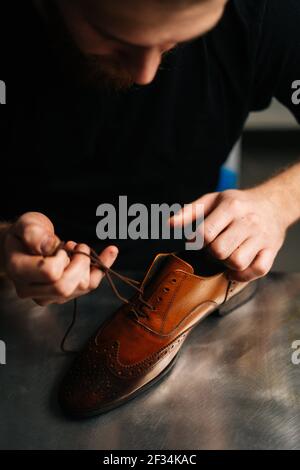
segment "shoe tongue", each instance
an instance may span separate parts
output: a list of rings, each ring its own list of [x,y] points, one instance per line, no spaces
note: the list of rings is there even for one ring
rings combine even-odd
[[[148,272],[148,274],[143,283],[143,288],[151,295],[150,291],[152,292],[160,283],[167,274],[172,271],[180,269],[181,270],[188,273],[193,274],[194,270],[192,266],[174,254],[164,255],[160,256],[156,259]]]

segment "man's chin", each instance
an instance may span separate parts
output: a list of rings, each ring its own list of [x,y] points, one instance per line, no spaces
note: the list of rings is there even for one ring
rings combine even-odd
[[[118,69],[112,65],[102,65],[98,58],[84,57],[82,63],[78,65],[76,76],[81,85],[84,85],[96,89],[102,89],[110,91],[125,91],[131,88],[134,84],[132,77],[127,73]]]
[[[109,91],[115,91],[115,92],[128,90],[135,84],[132,80],[128,78],[128,79],[121,77],[112,76],[103,72],[98,71],[97,73],[92,73],[86,74],[85,78],[85,82],[87,86],[89,86],[93,88],[102,89]],[[84,76],[83,79],[84,81]]]

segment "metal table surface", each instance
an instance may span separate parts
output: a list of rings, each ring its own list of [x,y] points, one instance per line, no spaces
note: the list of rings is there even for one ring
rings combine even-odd
[[[223,318],[213,314],[197,326],[183,347],[175,368],[161,383],[127,404],[104,415],[83,421],[71,421],[61,413],[56,402],[57,385],[71,358],[59,352],[59,342],[71,318],[72,304],[42,308],[29,301],[17,299],[12,288],[3,281],[0,288],[0,339],[7,343],[7,365],[0,365],[0,449],[75,449],[128,450],[145,449],[149,450],[178,449],[289,449],[300,448],[300,366],[292,363],[292,343],[300,338],[300,274],[272,273],[261,281],[258,293],[251,301]],[[102,288],[79,300],[79,319],[69,341],[74,345],[81,346],[103,319],[119,305],[104,281]]]

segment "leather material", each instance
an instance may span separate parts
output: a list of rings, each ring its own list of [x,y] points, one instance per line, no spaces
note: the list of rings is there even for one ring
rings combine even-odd
[[[146,386],[159,377],[173,361],[188,335],[196,324],[206,316],[243,289],[248,283],[229,282],[224,271],[210,276],[196,276],[191,265],[173,254],[158,254],[150,266],[142,283],[143,301],[137,293],[128,304],[121,306],[113,316],[106,321],[89,341],[82,353],[78,355],[64,379],[60,388],[59,397],[60,404],[67,413],[80,417],[101,413],[115,407],[133,397]]]

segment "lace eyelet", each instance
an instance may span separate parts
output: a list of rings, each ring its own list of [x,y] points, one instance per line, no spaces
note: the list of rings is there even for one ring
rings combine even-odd
[[[165,291],[163,292],[168,292],[171,290],[167,287],[166,286],[163,290]]]
[[[171,283],[176,283],[177,281],[176,277],[175,279],[174,277],[171,281],[173,282]]]

